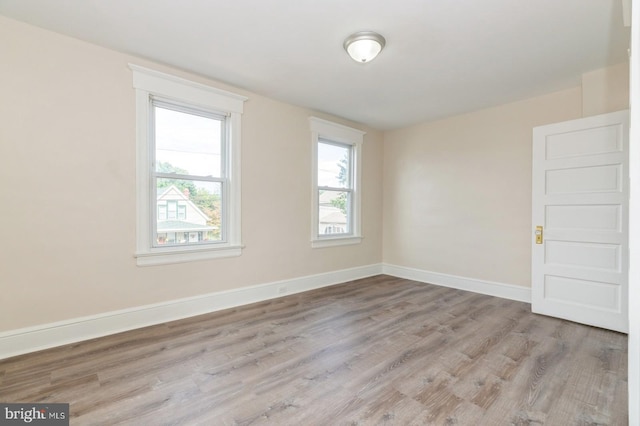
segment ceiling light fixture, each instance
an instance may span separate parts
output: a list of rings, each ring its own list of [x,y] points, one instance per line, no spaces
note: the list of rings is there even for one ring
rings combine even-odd
[[[379,54],[386,44],[385,38],[379,34],[372,31],[362,31],[350,35],[344,42],[344,47],[352,59],[353,59],[357,62],[364,63],[371,61]]]

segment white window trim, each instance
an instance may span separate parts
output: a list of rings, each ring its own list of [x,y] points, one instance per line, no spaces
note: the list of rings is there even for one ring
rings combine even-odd
[[[243,247],[241,241],[241,196],[240,167],[241,137],[241,116],[246,97],[133,64],[128,64],[133,73],[133,86],[136,91],[136,257],[138,266],[178,263],[240,255]],[[151,201],[151,192],[150,172],[151,157],[149,136],[150,96],[158,96],[195,106],[214,110],[228,114],[229,172],[230,189],[227,200],[226,216],[228,233],[226,242],[200,246],[193,245],[182,247],[152,247]]]
[[[315,117],[309,117],[311,131],[312,151],[312,191],[311,244],[312,248],[319,248],[357,244],[361,243],[362,239],[361,226],[361,183],[362,145],[365,132],[353,128]],[[353,146],[352,174],[353,178],[351,233],[344,235],[321,235],[318,230],[319,214],[318,185],[317,177],[318,173],[318,143],[320,139],[341,143]]]

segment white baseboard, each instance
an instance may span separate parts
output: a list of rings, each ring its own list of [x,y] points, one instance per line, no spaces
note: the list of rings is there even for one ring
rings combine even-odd
[[[117,333],[221,310],[302,292],[381,274],[383,269],[381,264],[370,265],[269,283],[155,304],[52,323],[0,333],[0,359]]]
[[[514,285],[462,277],[405,267],[387,264],[383,264],[382,269],[383,273],[388,275],[436,285],[464,290],[528,303],[531,303],[531,288]]]
[[[374,264],[364,266],[225,291],[111,312],[9,331],[0,333],[0,359],[140,328],[262,301],[382,274],[499,297],[531,303],[531,290],[525,287],[461,277],[387,264]]]

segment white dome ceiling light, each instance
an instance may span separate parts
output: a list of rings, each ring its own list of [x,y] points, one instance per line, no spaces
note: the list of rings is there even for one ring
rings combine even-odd
[[[371,61],[379,54],[386,44],[385,38],[379,34],[371,31],[362,31],[350,35],[344,42],[344,47],[352,59],[353,59],[357,62],[364,63]]]

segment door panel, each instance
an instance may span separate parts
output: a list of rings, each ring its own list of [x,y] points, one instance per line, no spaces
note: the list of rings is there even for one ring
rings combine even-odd
[[[619,273],[621,260],[620,256],[621,246],[616,244],[588,243],[560,241],[547,241],[545,252],[545,264],[550,265],[557,264],[589,269],[598,269],[611,272]]]
[[[614,284],[547,275],[545,278],[545,294],[546,298],[560,303],[567,304],[572,303],[580,307],[586,307],[594,309],[615,312],[619,310],[621,302],[620,299],[620,286]]]
[[[621,172],[619,165],[607,165],[605,166],[596,166],[547,170],[546,175],[547,195],[560,194],[573,194],[603,192],[618,192],[622,189],[620,180]]]
[[[558,230],[588,230],[614,232],[622,230],[621,217],[621,206],[616,204],[608,205],[552,205],[546,206],[545,217],[546,226],[547,231]]]
[[[616,124],[610,126],[606,126],[551,135],[546,139],[546,153],[545,157],[547,160],[568,157],[575,157],[623,151],[619,132],[620,130]]]
[[[549,315],[623,332],[628,331],[628,309],[627,305],[628,283],[628,110],[534,128],[533,136],[533,227],[543,226],[542,245],[532,239],[532,310],[537,313]]]

